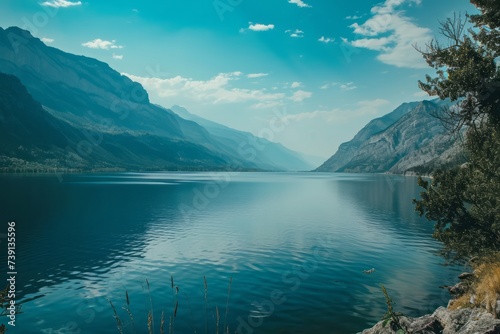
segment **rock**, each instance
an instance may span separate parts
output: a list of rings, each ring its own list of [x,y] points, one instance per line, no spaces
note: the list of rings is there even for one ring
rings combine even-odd
[[[489,313],[482,309],[473,309],[467,308],[456,310],[450,310],[440,306],[432,315],[426,315],[420,318],[400,317],[400,323],[406,328],[406,332],[410,334],[429,334],[433,333],[452,334],[500,334],[500,320],[495,318]],[[389,326],[384,327],[380,321],[374,327],[364,330],[361,334],[393,334],[397,332]]]
[[[415,321],[408,326],[408,332],[424,334],[441,333],[444,328],[441,323],[437,319],[430,316],[424,316],[413,320]]]
[[[450,293],[450,294],[455,295],[461,295],[466,292],[467,289],[464,283],[460,282],[449,288],[448,289]]]
[[[457,277],[461,280],[467,280],[471,279],[475,277],[475,274],[473,273],[465,272],[461,274]]]

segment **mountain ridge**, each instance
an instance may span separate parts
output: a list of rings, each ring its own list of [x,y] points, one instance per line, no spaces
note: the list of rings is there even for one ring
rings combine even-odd
[[[392,112],[370,122],[350,141],[341,144],[337,152],[316,170],[323,172],[385,173],[405,174],[410,173],[429,172],[433,169],[448,165],[455,165],[463,161],[456,137],[450,135],[439,119],[434,116],[444,108],[449,107],[449,101],[424,101],[418,102],[404,103]]]

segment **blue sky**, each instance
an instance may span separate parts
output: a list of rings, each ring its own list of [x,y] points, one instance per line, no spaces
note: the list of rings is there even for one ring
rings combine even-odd
[[[422,46],[437,34],[438,22],[458,11],[472,13],[476,9],[466,0],[354,0],[348,1],[302,0],[4,0],[0,2],[0,25],[4,28],[15,25],[29,30],[48,45],[73,53],[96,58],[144,85],[152,101],[167,107],[177,104],[185,107],[193,113],[229,126],[261,135],[295,150],[324,158],[331,156],[342,142],[349,140],[370,120],[389,112],[402,103],[427,98],[418,90],[417,81],[432,72],[412,45]]]

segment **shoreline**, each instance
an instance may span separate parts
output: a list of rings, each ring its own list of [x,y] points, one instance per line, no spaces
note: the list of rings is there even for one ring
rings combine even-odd
[[[404,316],[399,316],[399,323],[403,329],[398,329],[398,326],[391,324],[384,326],[383,321],[380,321],[372,327],[364,330],[356,334],[398,334],[402,333],[415,334],[429,334],[433,333],[454,334],[491,334],[500,333],[500,319],[494,317],[492,314],[481,308],[463,308],[455,310],[451,310],[441,306],[432,313],[417,318],[413,318]]]

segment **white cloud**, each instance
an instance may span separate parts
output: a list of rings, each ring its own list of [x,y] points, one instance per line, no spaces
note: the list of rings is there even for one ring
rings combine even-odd
[[[291,88],[296,88],[301,87],[302,83],[301,85],[301,82],[294,82],[291,84]]]
[[[113,59],[120,60],[122,60],[124,56],[122,55],[113,54],[113,56],[112,54]]]
[[[286,30],[285,33],[289,34],[290,37],[295,38],[300,38],[304,37],[304,32],[302,30],[296,29],[294,30]]]
[[[310,8],[311,6],[303,2],[303,0],[290,0],[287,2],[294,4],[295,4],[300,7],[306,8]]]
[[[351,41],[351,45],[358,47],[365,48],[372,50],[381,51],[385,51],[390,50],[390,45],[393,41],[393,38],[387,37],[383,37],[379,38],[369,38],[359,39],[352,42]]]
[[[252,24],[252,22],[249,22],[249,26],[248,29],[254,31],[268,31],[274,29],[274,24],[262,24],[256,23],[258,24]],[[240,31],[241,33],[241,28]]]
[[[327,44],[328,43],[333,43],[335,40],[335,38],[330,38],[322,36],[322,37],[317,40],[320,42],[322,42]]]
[[[387,0],[382,4],[371,9],[372,17],[361,24],[355,23],[350,26],[356,34],[364,36],[351,42],[346,40],[346,42],[356,47],[363,48],[380,52],[377,58],[381,62],[398,67],[415,68],[426,68],[428,67],[419,52],[414,49],[413,44],[423,45],[432,39],[431,30],[427,28],[421,27],[414,23],[412,19],[406,16],[405,12],[397,9],[401,5],[407,5],[420,4],[422,0]]]
[[[311,97],[313,93],[301,90],[297,90],[289,99],[295,102],[299,102],[303,101],[303,100]]]
[[[354,15],[352,16],[347,16],[346,19],[351,20],[356,20],[362,18],[362,16]]]
[[[269,73],[252,73],[247,75],[247,78],[257,78],[264,77],[269,75]]]
[[[40,5],[45,6],[57,8],[64,8],[74,6],[79,6],[82,4],[81,1],[71,2],[73,1],[63,0],[53,0],[49,1],[45,1]]]
[[[42,39],[41,37],[41,41],[45,43],[45,44],[52,43],[55,41],[54,39],[50,38],[43,37]]]
[[[269,109],[278,107],[283,106],[283,102],[280,100],[275,100],[273,101],[266,101],[257,103],[251,106],[251,108],[256,109]]]
[[[310,112],[305,112],[297,114],[290,114],[283,117],[283,121],[293,121],[298,122],[306,120],[319,120],[330,123],[337,122],[343,122],[358,118],[362,116],[370,115],[375,116],[381,113],[381,108],[387,106],[390,102],[383,99],[374,99],[376,100],[362,101],[358,102],[353,108],[336,108],[329,110],[317,110]]]
[[[114,44],[117,42],[114,40],[110,41],[98,39],[93,39],[95,40],[83,43],[82,42],[82,46],[83,46],[94,49],[102,49],[106,50],[113,49],[122,49],[123,47],[124,46]]]
[[[269,93],[264,89],[250,89],[233,87],[231,83],[237,80],[243,74],[240,72],[231,72],[229,73],[220,73],[214,77],[206,81],[187,78],[180,76],[166,79],[156,78],[146,78],[124,73],[123,74],[135,81],[141,83],[148,91],[156,93],[158,96],[163,98],[184,97],[195,100],[206,101],[213,104],[226,103],[257,102],[254,107],[263,107],[269,105],[278,103],[286,98],[285,93]]]
[[[345,84],[341,84],[340,87],[340,89],[343,91],[348,91],[352,90],[357,89],[357,85],[356,87],[353,82],[349,82]]]
[[[332,83],[327,83],[320,87],[320,89],[325,90],[331,88],[331,87],[339,85],[339,83],[335,82],[330,82]]]

